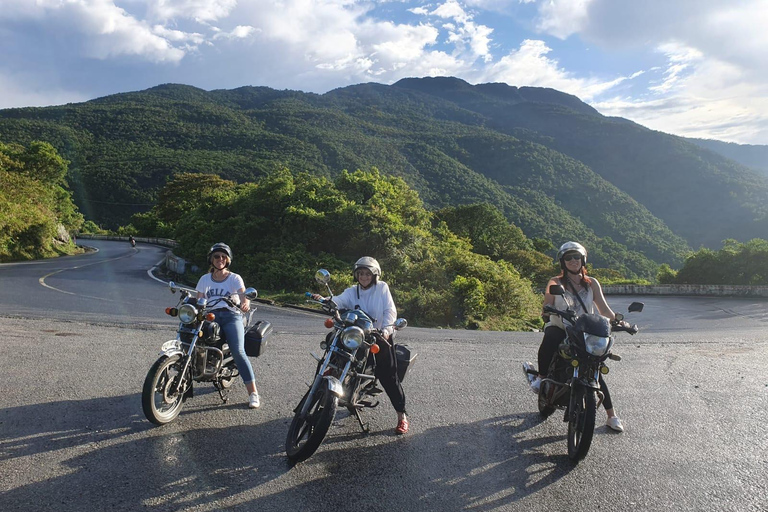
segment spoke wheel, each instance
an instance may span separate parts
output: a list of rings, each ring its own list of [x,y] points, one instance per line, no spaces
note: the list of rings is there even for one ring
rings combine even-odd
[[[569,408],[568,435],[568,454],[570,459],[574,461],[579,461],[585,457],[590,447],[593,438],[596,416],[596,392],[579,387],[572,390]]]
[[[142,405],[143,411],[148,420],[158,425],[162,425],[173,421],[182,410],[184,389],[177,393],[172,392],[173,384],[182,369],[182,361],[180,355],[170,357],[164,356],[158,359],[150,369],[145,379],[142,392]]]
[[[338,404],[338,397],[331,392],[328,384],[324,381],[312,398],[306,416],[302,418],[300,412],[296,413],[289,428],[286,440],[286,452],[290,460],[294,462],[299,462],[307,459],[315,452],[322,442],[334,418]],[[304,399],[298,409],[303,407]]]

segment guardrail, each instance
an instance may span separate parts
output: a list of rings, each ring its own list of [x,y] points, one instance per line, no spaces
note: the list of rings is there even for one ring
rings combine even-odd
[[[178,246],[178,242],[172,239],[152,237],[133,237],[138,242],[149,243],[151,244],[174,248]],[[111,240],[129,242],[129,236],[104,235],[92,234],[78,234],[77,239]]]
[[[694,285],[671,284],[667,285],[607,285],[602,288],[606,295],[667,295],[690,296],[713,296],[736,297],[768,298],[768,286],[728,285]]]

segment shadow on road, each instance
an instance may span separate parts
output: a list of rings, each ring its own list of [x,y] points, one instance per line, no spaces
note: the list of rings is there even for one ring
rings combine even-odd
[[[32,482],[14,482],[15,486],[3,494],[3,511],[41,509],[62,511],[90,509],[117,510],[217,510],[224,507],[240,510],[376,510],[386,503],[387,510],[465,510],[486,511],[512,504],[553,484],[574,469],[561,449],[547,450],[549,442],[564,446],[563,436],[540,437],[538,414],[505,416],[463,424],[436,427],[397,438],[389,429],[366,436],[354,433],[349,417],[341,428],[336,426],[313,458],[292,468],[283,451],[289,418],[262,423],[186,430],[183,420],[156,429],[135,412],[138,394],[92,400],[59,402],[0,410],[0,460],[7,469],[23,460],[41,463]],[[88,426],[83,424],[83,417],[90,417]]]

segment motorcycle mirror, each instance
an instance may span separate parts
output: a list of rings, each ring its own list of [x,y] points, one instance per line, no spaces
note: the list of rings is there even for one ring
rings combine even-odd
[[[565,291],[562,285],[556,284],[554,285],[550,285],[549,289],[549,293],[552,295],[556,295],[561,296],[565,294]]]
[[[177,290],[177,288],[175,282],[171,281],[168,284],[168,285],[170,289],[171,293],[175,293]]]
[[[407,326],[407,320],[404,318],[397,318],[394,324],[393,325],[396,331],[404,328]]]
[[[327,285],[330,281],[331,276],[329,272],[324,269],[320,269],[316,272],[315,276],[315,280],[320,284],[322,284]]]
[[[629,305],[628,310],[630,312],[640,312],[642,311],[644,307],[644,303],[640,302],[634,302]]]
[[[247,287],[244,293],[246,297],[250,300],[254,300],[258,297],[258,293],[256,289],[251,287]]]

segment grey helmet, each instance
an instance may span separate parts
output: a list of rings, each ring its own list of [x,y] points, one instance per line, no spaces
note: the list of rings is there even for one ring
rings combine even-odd
[[[557,254],[557,259],[562,269],[565,269],[565,263],[562,257],[567,253],[572,252],[576,252],[580,254],[582,262],[582,266],[585,266],[587,261],[587,250],[580,244],[576,242],[570,241],[563,244],[560,248]]]
[[[355,275],[358,269],[363,268],[370,270],[374,277],[373,282],[376,283],[381,275],[381,269],[379,264],[377,260],[373,258],[368,256],[364,256],[357,260],[354,266],[353,275]]]
[[[211,256],[216,252],[221,252],[227,255],[230,264],[233,258],[231,249],[227,244],[220,242],[213,245],[210,249],[208,253],[207,257],[209,264],[212,264]]]

